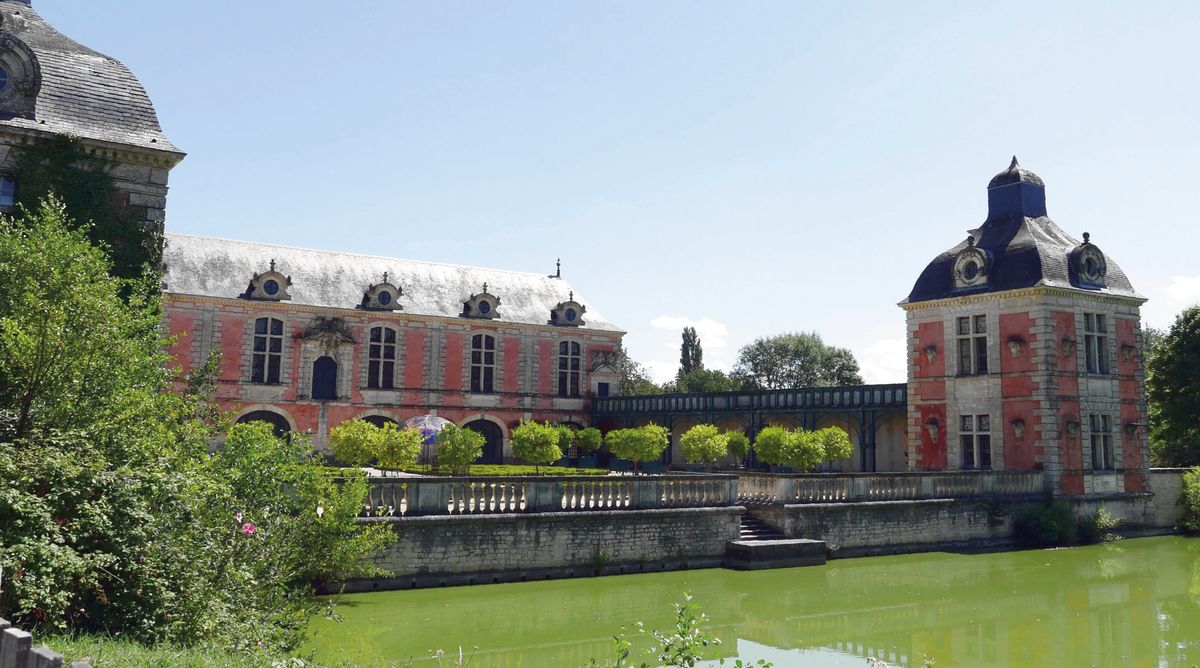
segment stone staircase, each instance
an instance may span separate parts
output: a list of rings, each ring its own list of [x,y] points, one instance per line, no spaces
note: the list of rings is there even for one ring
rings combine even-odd
[[[826,545],[824,541],[800,539],[788,539],[779,531],[747,512],[742,514],[739,539],[727,543],[723,566],[734,570],[753,570],[826,564]]]

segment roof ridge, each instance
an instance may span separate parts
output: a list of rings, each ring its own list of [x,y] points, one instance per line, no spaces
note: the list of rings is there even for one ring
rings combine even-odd
[[[471,269],[542,278],[552,277],[536,272],[522,271],[434,261],[412,259],[347,251],[314,248],[249,240],[243,240],[207,235],[192,234],[179,232],[167,232],[163,235],[168,239],[176,236],[221,241],[238,244],[252,245],[270,248],[311,252],[321,254],[333,254],[381,260],[392,260],[424,265]],[[566,283],[565,279],[556,278],[562,281]]]

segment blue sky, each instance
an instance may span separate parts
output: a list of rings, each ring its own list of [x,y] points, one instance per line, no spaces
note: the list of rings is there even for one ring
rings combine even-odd
[[[171,175],[167,225],[173,231],[548,273],[557,259],[587,304],[628,330],[627,347],[662,378],[674,374],[681,326],[697,325],[710,367],[729,368],[739,347],[759,336],[809,329],[856,353],[869,382],[904,380],[903,312],[897,307],[926,263],[985,218],[987,181],[1015,155],[1046,180],[1049,215],[1077,238],[1086,229],[1150,300],[1143,312],[1148,325],[1167,326],[1179,309],[1200,299],[1194,202],[1200,168],[1200,3],[1119,3],[485,2],[33,0],[35,8],[62,32],[127,64],[147,86],[167,135],[190,155]]]

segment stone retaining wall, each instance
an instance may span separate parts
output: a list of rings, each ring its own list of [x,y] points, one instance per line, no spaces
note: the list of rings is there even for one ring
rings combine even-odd
[[[377,563],[392,573],[391,577],[347,583],[346,591],[361,591],[485,583],[719,566],[728,541],[737,540],[742,506],[733,507],[458,516],[439,516],[372,519],[396,525],[398,541],[377,559]]]

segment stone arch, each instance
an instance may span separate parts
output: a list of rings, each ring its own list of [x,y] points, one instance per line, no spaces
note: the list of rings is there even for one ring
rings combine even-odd
[[[377,427],[383,427],[384,424],[389,423],[394,424],[400,427],[400,422],[390,416],[373,413],[357,418],[372,424]]]
[[[882,472],[900,472],[908,470],[906,451],[907,431],[907,415],[902,412],[881,413],[876,420],[876,470]]]
[[[283,410],[269,405],[256,404],[242,409],[235,419],[235,424],[242,424],[255,421],[262,421],[272,425],[276,436],[281,437],[296,431],[294,420]]]
[[[459,426],[472,429],[482,434],[485,439],[482,454],[476,463],[485,464],[500,464],[504,461],[507,438],[502,424],[495,420],[476,417],[465,421]]]

